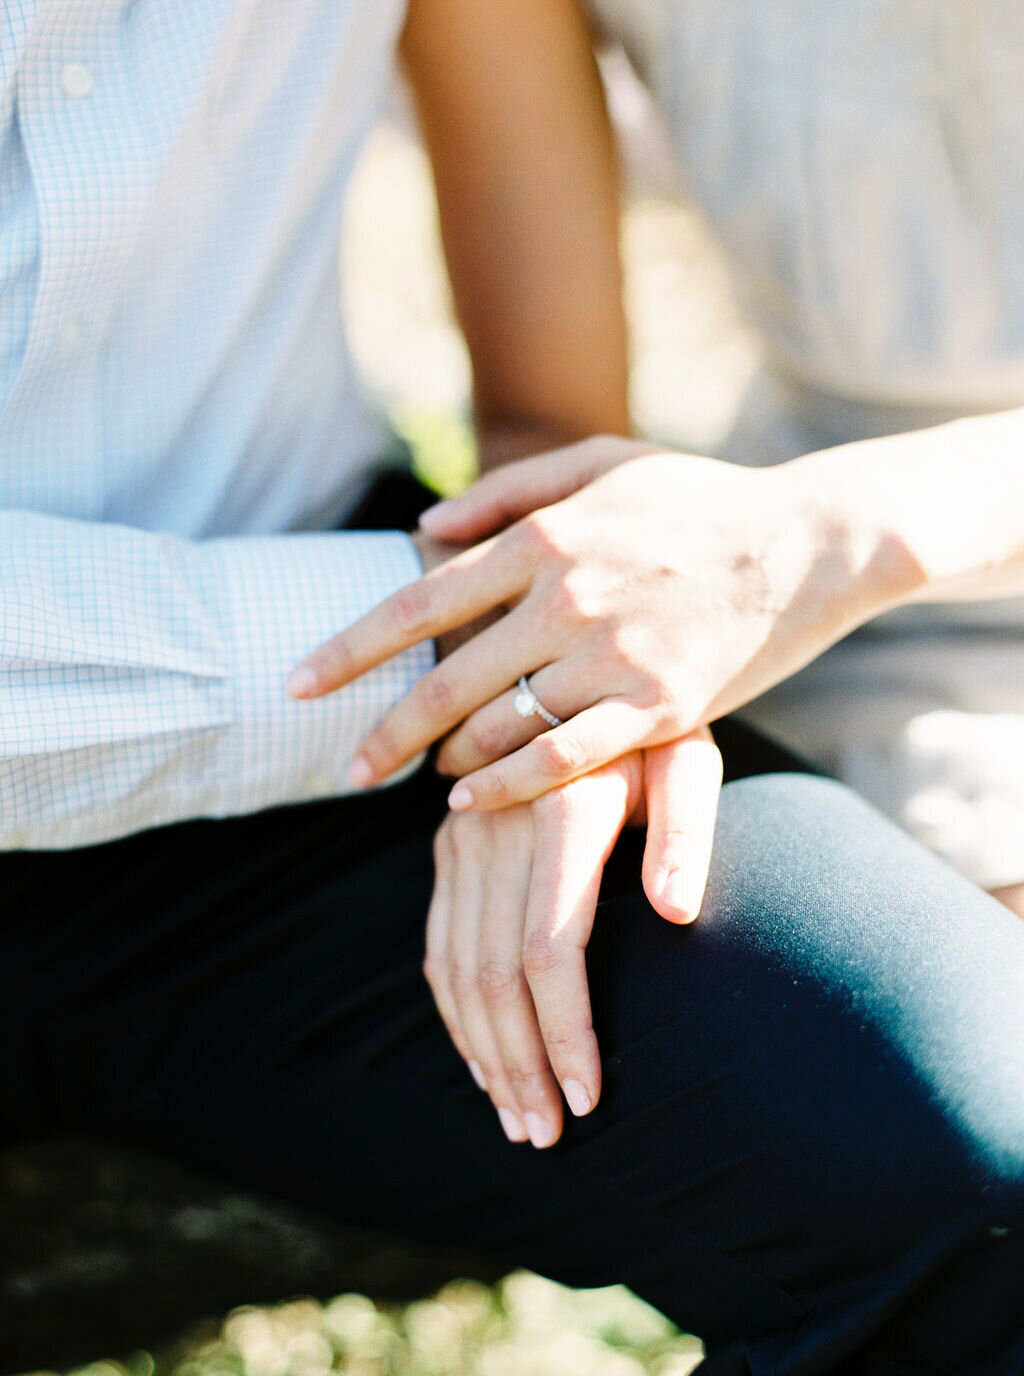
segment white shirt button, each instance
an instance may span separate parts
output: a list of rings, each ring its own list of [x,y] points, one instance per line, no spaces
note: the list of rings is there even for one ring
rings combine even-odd
[[[93,88],[93,78],[89,69],[81,63],[68,63],[62,69],[61,80],[64,91],[70,98],[79,99],[89,95]]]
[[[80,348],[86,335],[83,323],[78,317],[72,317],[65,321],[58,331],[57,340],[57,351],[63,356],[70,355]]]

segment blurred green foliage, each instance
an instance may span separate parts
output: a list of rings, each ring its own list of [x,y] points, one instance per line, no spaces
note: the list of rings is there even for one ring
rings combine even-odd
[[[516,1272],[491,1289],[472,1281],[452,1282],[431,1299],[401,1305],[379,1305],[366,1296],[348,1293],[323,1304],[304,1298],[272,1308],[242,1307],[221,1320],[197,1327],[175,1347],[155,1356],[140,1351],[122,1362],[102,1361],[77,1369],[73,1376],[329,1376],[332,1372],[354,1376],[686,1376],[699,1364],[702,1349],[695,1339],[680,1335],[662,1315],[621,1287],[576,1292],[527,1272]]]
[[[412,451],[414,470],[421,479],[445,497],[456,495],[471,483],[476,473],[477,461],[474,433],[470,423],[451,410],[430,407],[415,403],[403,403],[395,407],[389,415],[390,423]]]

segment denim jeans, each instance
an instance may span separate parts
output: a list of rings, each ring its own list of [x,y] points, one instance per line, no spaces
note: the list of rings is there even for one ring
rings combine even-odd
[[[600,1106],[546,1153],[510,1144],[447,1038],[420,972],[434,830],[444,813],[444,788],[430,771],[374,796],[304,805],[228,821],[187,823],[77,852],[2,856],[0,878],[7,937],[2,977],[3,1099],[8,1136],[96,1128],[344,1220],[431,1241],[464,1242],[579,1286],[624,1281],[708,1344],[707,1376],[834,1373],[863,1376],[1021,1376],[1024,1357],[1024,925],[835,782],[777,767],[752,739],[726,742],[734,777],[723,793],[708,893],[700,921],[683,929],[659,920],[639,890],[641,836],[626,835],[607,868],[588,965],[605,1078]]]

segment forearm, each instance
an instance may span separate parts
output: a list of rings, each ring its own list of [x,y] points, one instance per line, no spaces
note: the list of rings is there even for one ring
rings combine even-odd
[[[806,456],[778,470],[784,484],[791,484],[796,507],[815,533],[821,568],[840,558],[844,572],[837,586],[837,614],[858,623],[891,608],[914,602],[984,600],[1024,594],[1024,410],[964,419],[928,430],[860,442]]]
[[[614,149],[586,19],[576,0],[498,0],[483,6],[472,0],[411,0],[402,48],[435,176],[440,217],[455,302],[473,363],[475,408],[483,470],[596,433],[628,432],[626,335],[618,245],[618,198]]]

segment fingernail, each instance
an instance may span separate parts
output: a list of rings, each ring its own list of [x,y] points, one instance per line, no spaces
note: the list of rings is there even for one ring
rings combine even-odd
[[[583,1116],[590,1112],[592,1105],[592,1101],[586,1089],[582,1083],[574,1079],[567,1079],[562,1084],[562,1090],[572,1113],[576,1116]]]
[[[290,696],[300,698],[310,696],[316,691],[318,684],[317,674],[310,668],[305,666],[300,666],[291,672],[286,681],[286,691]]]
[[[675,910],[679,914],[678,921],[688,923],[694,920],[700,905],[701,894],[696,891],[692,881],[683,871],[675,869],[668,872],[661,886],[661,893],[664,903]]]
[[[555,1142],[556,1133],[548,1123],[538,1114],[531,1112],[526,1112],[523,1117],[532,1145],[536,1148],[546,1148]]]
[[[519,1120],[509,1109],[501,1108],[497,1110],[501,1125],[509,1141],[515,1143],[521,1143],[527,1140],[528,1134]]]
[[[473,804],[473,796],[469,788],[459,783],[450,793],[448,799],[448,805],[450,809],[457,812],[470,809]]]
[[[471,1074],[479,1089],[486,1092],[487,1088],[487,1084],[479,1065],[474,1059],[467,1063]]]
[[[375,778],[373,769],[365,757],[357,756],[352,761],[348,770],[348,780],[356,789],[366,789],[373,783]]]
[[[442,523],[443,519],[451,505],[450,500],[443,500],[426,509],[420,514],[419,521],[420,526],[429,531],[431,527]]]

